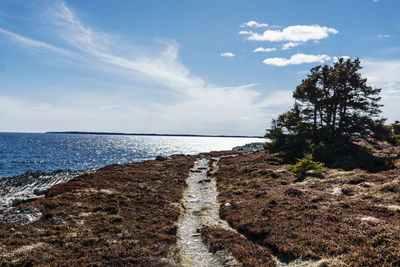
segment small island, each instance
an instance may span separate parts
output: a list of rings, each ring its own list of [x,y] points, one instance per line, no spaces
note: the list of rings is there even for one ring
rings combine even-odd
[[[51,131],[49,132],[44,132],[47,134],[72,134],[93,135],[113,135],[134,136],[159,136],[180,137],[211,137],[232,138],[264,138],[261,136],[254,136],[226,135],[212,135],[190,134],[168,134],[146,133],[126,133],[104,132],[95,132],[73,131]]]

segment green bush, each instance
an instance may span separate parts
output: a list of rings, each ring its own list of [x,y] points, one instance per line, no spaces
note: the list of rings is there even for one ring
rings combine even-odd
[[[290,169],[295,177],[300,180],[300,179],[304,179],[307,176],[321,176],[322,174],[323,163],[314,161],[311,154],[305,154],[303,158],[299,159],[298,159],[296,164],[290,166]]]
[[[393,138],[394,142],[393,140],[394,145],[399,146],[400,146],[400,135],[393,135]]]

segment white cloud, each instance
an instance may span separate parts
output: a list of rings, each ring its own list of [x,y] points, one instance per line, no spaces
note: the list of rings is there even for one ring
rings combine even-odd
[[[7,36],[13,41],[30,49],[37,49],[40,53],[40,57],[46,59],[65,58],[74,63],[74,67],[89,68],[115,76],[125,84],[132,83],[132,96],[128,96],[128,91],[119,92],[115,89],[117,85],[111,86],[109,91],[95,92],[85,88],[77,88],[83,93],[71,97],[69,88],[65,90],[67,98],[60,94],[49,101],[49,97],[32,101],[27,97],[0,96],[0,112],[2,119],[0,131],[85,130],[89,131],[160,132],[183,133],[234,134],[264,134],[264,126],[276,115],[287,109],[292,103],[292,99],[279,91],[263,94],[255,88],[254,84],[227,87],[210,83],[195,75],[179,60],[179,45],[174,42],[167,42],[163,48],[147,48],[123,49],[130,46],[121,40],[101,31],[94,30],[83,23],[64,2],[60,2],[47,12],[46,29],[53,29],[52,40],[58,37],[63,40],[63,48],[2,30],[2,34]],[[136,92],[142,88],[144,84],[158,88],[168,97],[168,101],[161,99],[143,99],[136,97]],[[83,94],[90,92],[90,98]]]
[[[287,50],[294,47],[301,45],[302,45],[302,43],[296,42],[287,42],[289,43],[285,43],[282,47],[282,50]]]
[[[224,52],[226,53],[221,53],[220,56],[225,57],[230,57],[231,58],[235,56],[236,55],[230,52]]]
[[[392,91],[396,90],[400,96],[400,76],[398,75],[398,71],[400,68],[400,60],[388,60],[368,59],[364,59],[361,63],[362,68],[363,66],[362,72],[367,78],[369,83],[377,87],[388,88]]]
[[[73,53],[65,49],[53,46],[46,43],[31,39],[14,33],[1,28],[0,29],[0,33],[1,33],[10,38],[16,42],[26,47],[36,49],[43,49],[66,55],[72,55]]]
[[[400,116],[400,110],[399,106],[400,100],[400,77],[398,71],[400,68],[400,60],[396,59],[392,60],[388,60],[374,59],[369,58],[361,61],[361,66],[363,66],[363,69],[361,69],[362,76],[367,78],[367,84],[382,89],[381,95],[382,97],[381,104],[383,104],[382,110],[383,112],[383,116],[388,118],[389,121],[399,120]]]
[[[257,28],[264,27],[268,27],[268,24],[259,23],[255,21],[249,21],[240,25],[242,26],[240,27],[253,27]]]
[[[255,34],[251,31],[241,31],[237,34],[242,35],[246,35]]]
[[[253,52],[269,52],[276,51],[276,48],[267,48],[259,47],[255,49],[254,48]]]
[[[313,62],[323,63],[332,59],[329,56],[325,55],[310,55],[298,53],[294,55],[289,59],[277,57],[272,58],[268,58],[263,61],[264,64],[278,66],[296,65],[306,63],[315,63]]]
[[[289,26],[281,30],[266,30],[262,34],[250,32],[242,32],[241,34],[249,35],[247,39],[257,41],[269,41],[271,42],[284,41],[305,42],[311,40],[318,40],[326,38],[331,34],[336,34],[339,32],[333,28],[329,28],[325,26],[313,25],[295,25],[293,26]]]
[[[380,34],[376,36],[379,38],[389,38],[392,36],[388,34]]]

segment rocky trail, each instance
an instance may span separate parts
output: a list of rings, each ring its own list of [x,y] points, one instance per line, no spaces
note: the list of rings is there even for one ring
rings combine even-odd
[[[207,176],[207,172],[209,169],[209,163],[211,158],[200,157],[195,163],[187,180],[188,188],[185,193],[183,199],[184,213],[179,223],[178,232],[178,244],[181,249],[183,266],[237,266],[238,264],[233,257],[217,255],[210,252],[208,248],[202,241],[200,231],[203,226],[210,225],[221,227],[232,230],[227,223],[219,218],[219,204],[217,201],[217,195],[216,180]],[[219,158],[213,158],[215,167]]]
[[[209,169],[209,161],[213,160],[212,174],[218,171],[218,161],[223,157],[232,157],[237,155],[229,155],[218,157],[200,157],[195,163],[186,182],[188,186],[183,198],[183,214],[179,222],[178,231],[178,246],[180,249],[182,261],[182,266],[199,266],[203,267],[210,266],[242,266],[232,255],[228,255],[224,252],[220,251],[214,254],[210,250],[203,241],[200,232],[201,228],[205,226],[215,226],[238,233],[235,229],[231,228],[227,222],[219,217],[219,210],[220,204],[217,199],[218,194],[216,182],[215,178],[207,176]],[[298,259],[287,263],[281,261],[277,255],[271,255],[277,267],[291,267],[320,266],[322,261],[310,261]],[[225,203],[225,205],[230,205],[230,203]]]

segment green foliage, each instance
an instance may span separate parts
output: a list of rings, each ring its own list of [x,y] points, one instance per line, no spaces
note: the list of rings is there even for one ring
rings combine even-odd
[[[310,73],[295,90],[293,94],[295,101],[293,108],[272,121],[271,129],[267,129],[266,137],[271,140],[266,146],[266,151],[274,153],[279,152],[284,160],[291,163],[306,153],[310,153],[319,161],[327,162],[332,161],[334,157],[343,153],[348,154],[353,139],[361,137],[374,135],[384,139],[388,136],[390,130],[384,127],[384,119],[376,119],[380,113],[379,94],[381,89],[372,88],[366,84],[366,79],[362,78],[359,72],[361,68],[359,59],[345,61],[342,57],[332,66],[325,65],[312,68]]]
[[[392,144],[398,146],[400,146],[400,123],[399,121],[395,121],[395,122],[389,125],[384,124],[385,120],[378,120],[371,123],[371,129],[372,135],[375,139],[379,140],[383,140],[387,141]]]
[[[396,135],[400,135],[400,121],[396,120],[391,126],[393,131],[393,134]]]
[[[313,161],[313,158],[311,154],[307,153],[308,154],[305,154],[303,158],[299,159],[298,159],[296,164],[290,166],[290,169],[295,177],[297,177],[297,179],[303,179],[307,176],[317,176],[317,177],[322,175],[322,169],[324,164],[320,162]]]
[[[400,146],[400,135],[394,135],[393,138],[394,141],[393,142],[396,146]]]
[[[390,131],[388,136],[386,140],[393,144],[393,145],[400,146],[400,121],[396,121],[389,126],[388,125],[389,131]]]

